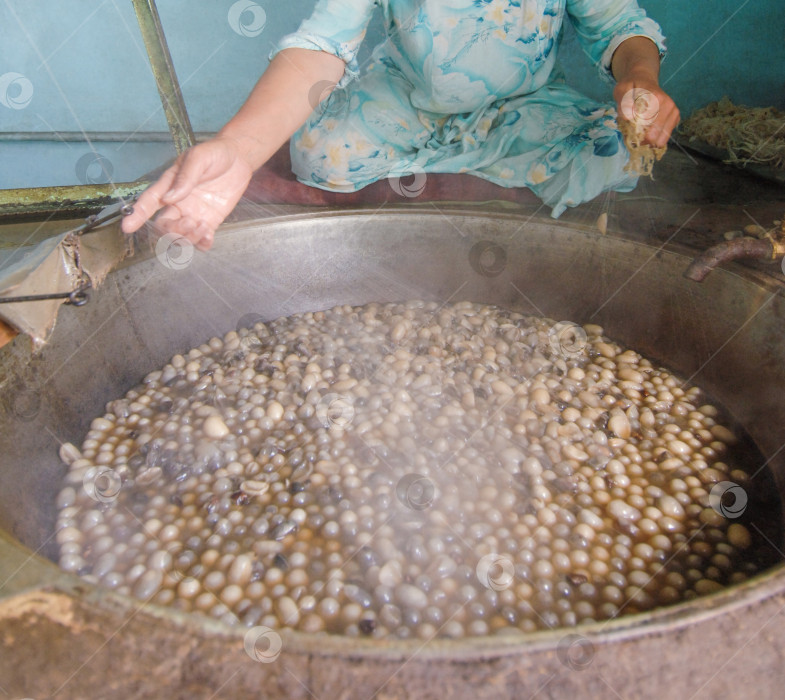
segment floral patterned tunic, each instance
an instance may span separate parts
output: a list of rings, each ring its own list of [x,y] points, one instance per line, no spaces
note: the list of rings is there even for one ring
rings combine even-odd
[[[470,173],[507,187],[529,187],[552,209],[553,216],[608,189],[630,191],[638,180],[623,171],[629,157],[617,128],[615,108],[589,99],[561,82],[555,64],[564,17],[569,15],[584,50],[609,81],[612,54],[622,41],[633,36],[648,36],[664,54],[664,40],[658,25],[642,12],[635,0],[318,0],[312,16],[303,22],[297,32],[282,39],[275,52],[293,47],[325,51],[343,59],[348,66],[336,90],[319,106],[292,140],[292,161],[295,174],[304,183],[333,191],[354,191],[382,178],[431,172]],[[362,74],[356,57],[376,4],[382,9],[387,38],[374,50],[370,64]]]

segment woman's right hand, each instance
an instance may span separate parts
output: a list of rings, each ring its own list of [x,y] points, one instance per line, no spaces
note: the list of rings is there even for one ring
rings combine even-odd
[[[254,171],[262,166],[301,126],[315,107],[311,95],[315,85],[336,85],[346,71],[343,60],[329,53],[299,48],[289,48],[276,55],[240,110],[224,127],[217,136],[184,152],[159,180],[144,191],[134,206],[134,212],[123,219],[122,228],[127,234],[135,231],[160,210],[154,225],[161,234],[175,233],[183,236],[201,250],[210,249],[216,229],[231,212],[244,193]]]
[[[162,174],[159,180],[146,189],[134,204],[134,212],[122,220],[122,229],[126,234],[135,231],[160,210],[154,224],[160,234],[175,233],[184,237],[200,250],[208,250],[212,244],[215,231],[233,209],[244,193],[253,173],[253,168],[243,156],[243,145],[235,139],[220,135],[183,152],[173,165]]]

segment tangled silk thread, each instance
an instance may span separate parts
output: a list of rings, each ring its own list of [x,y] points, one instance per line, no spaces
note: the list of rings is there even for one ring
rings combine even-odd
[[[630,159],[624,171],[652,177],[654,163],[662,158],[668,147],[655,147],[643,142],[645,134],[645,125],[640,122],[619,118],[618,125],[626,147],[630,154]]]
[[[689,137],[698,139],[710,145],[727,151],[729,155],[725,162],[743,165],[752,164],[763,164],[779,169],[785,169],[785,112],[772,107],[752,108],[733,104],[726,96],[720,100],[709,104],[693,113],[682,125],[680,129],[681,133]]]

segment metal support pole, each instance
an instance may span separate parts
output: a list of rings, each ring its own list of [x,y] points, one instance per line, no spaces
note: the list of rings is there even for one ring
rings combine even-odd
[[[142,36],[144,41],[165,114],[177,152],[181,153],[195,143],[195,138],[186,109],[154,0],[132,0]]]

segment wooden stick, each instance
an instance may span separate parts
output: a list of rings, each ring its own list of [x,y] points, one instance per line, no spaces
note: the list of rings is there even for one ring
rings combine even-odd
[[[18,334],[17,330],[9,326],[2,321],[0,321],[0,347],[1,347],[12,341]]]

